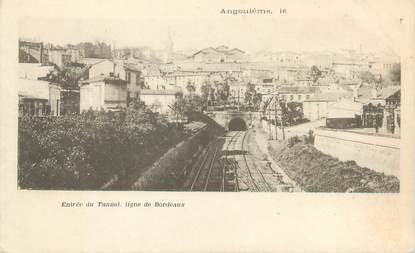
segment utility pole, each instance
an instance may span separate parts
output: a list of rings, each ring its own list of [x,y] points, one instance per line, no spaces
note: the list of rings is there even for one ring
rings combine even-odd
[[[282,132],[283,140],[285,140],[285,134],[283,120],[283,112],[281,107],[281,117],[280,115],[281,119],[280,118]]]
[[[275,128],[275,139],[278,140],[277,127],[277,110],[279,106],[279,100],[276,87],[274,83],[274,90],[273,94],[274,102],[274,112]]]
[[[240,111],[240,90],[238,86],[238,111]]]
[[[271,108],[270,110],[271,104],[271,100],[268,106],[268,118],[269,134],[269,139],[272,140],[273,138],[272,134],[271,121]]]

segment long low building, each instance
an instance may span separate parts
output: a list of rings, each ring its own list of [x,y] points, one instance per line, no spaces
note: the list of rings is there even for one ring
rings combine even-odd
[[[49,115],[54,116],[60,116],[60,98],[61,88],[58,86],[46,81],[26,79],[21,79],[21,77],[18,81],[19,109],[19,116],[27,115],[34,116],[45,116]]]
[[[352,96],[352,92],[327,92],[315,94],[312,98],[308,99],[303,102],[303,109],[304,117],[312,121],[324,118],[327,118],[329,109],[330,106],[337,102],[341,99],[348,98],[350,99]]]

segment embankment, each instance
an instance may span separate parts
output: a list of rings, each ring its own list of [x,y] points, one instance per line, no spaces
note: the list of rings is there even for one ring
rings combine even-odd
[[[323,153],[310,144],[305,144],[301,142],[290,145],[286,142],[281,142],[277,145],[269,146],[269,150],[272,157],[281,167],[289,177],[295,181],[304,191],[311,192],[371,192],[382,193],[387,192],[394,193],[399,192],[399,181],[398,177],[386,175],[367,168],[358,166],[354,161],[349,161],[343,162],[334,157]]]
[[[190,168],[189,167],[190,163],[209,142],[214,136],[223,135],[224,133],[224,129],[208,117],[199,113],[194,113],[190,119],[205,123],[205,126],[187,139],[181,142],[167,152],[146,171],[131,187],[132,190],[154,190],[177,191],[182,190]]]

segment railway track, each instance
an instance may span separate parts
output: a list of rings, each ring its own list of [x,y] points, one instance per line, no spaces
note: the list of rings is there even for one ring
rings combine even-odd
[[[195,169],[194,177],[192,178],[192,182],[189,188],[189,191],[225,191],[226,175],[226,164],[221,159],[220,154],[222,150],[223,142],[219,139],[214,139],[207,146],[193,166]]]
[[[264,175],[261,171],[257,166],[256,162],[251,159],[249,163],[246,152],[242,152],[243,159],[247,174],[247,177],[249,180],[250,189],[257,192],[260,191],[265,191],[269,192],[270,191],[275,191],[267,181]],[[247,131],[243,134],[241,142],[241,149],[242,151],[247,151],[250,149],[246,148],[246,150],[245,149],[247,136],[251,132]]]
[[[231,145],[235,146],[235,145],[237,138],[241,133],[240,131],[236,131],[234,135],[232,135],[226,146],[224,157],[224,162],[226,165],[225,167],[224,165],[225,173],[226,176],[226,169],[228,169],[228,173],[232,176],[231,180],[233,181],[233,191],[237,192],[238,190],[239,192],[239,184],[237,178],[237,169],[238,167],[236,162],[234,158],[232,160],[228,158],[228,154],[230,150]]]
[[[193,164],[193,171],[190,176],[190,182],[188,185],[188,191],[234,191],[247,190],[258,192],[271,191],[275,191],[266,179],[257,162],[254,158],[247,154],[248,150],[247,143],[248,137],[250,133],[249,131],[237,131],[228,136],[228,141],[224,142],[223,139],[216,138],[209,143],[201,153]],[[248,188],[240,188],[241,184]]]
[[[252,175],[249,164],[247,160],[245,152],[242,153],[242,154],[246,170],[248,172],[250,184],[252,187],[251,189],[255,191],[259,191],[259,188],[255,181],[253,176]],[[241,150],[244,151],[244,144],[247,133],[246,131],[243,135],[241,143]]]

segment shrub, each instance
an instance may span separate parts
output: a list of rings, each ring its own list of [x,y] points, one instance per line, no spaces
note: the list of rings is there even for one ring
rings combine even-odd
[[[88,111],[78,115],[70,114],[60,117],[35,118],[26,116],[19,119],[19,152],[18,157],[19,175],[18,179],[20,187],[38,189],[97,189],[116,174],[123,181],[128,182],[131,177],[141,174],[145,168],[153,162],[169,148],[185,138],[185,133],[182,126],[167,122],[157,113],[152,112],[143,104],[137,103],[126,109],[116,112]]]
[[[358,166],[354,161],[349,161],[343,162],[331,156],[318,151],[314,146],[306,144],[299,144],[298,138],[290,138],[288,145],[294,145],[289,148],[280,148],[277,150],[270,146],[269,147],[271,154],[288,176],[298,183],[298,184],[304,191],[313,192],[399,192],[400,183],[398,178],[394,176],[390,176],[374,171],[370,169]]]

